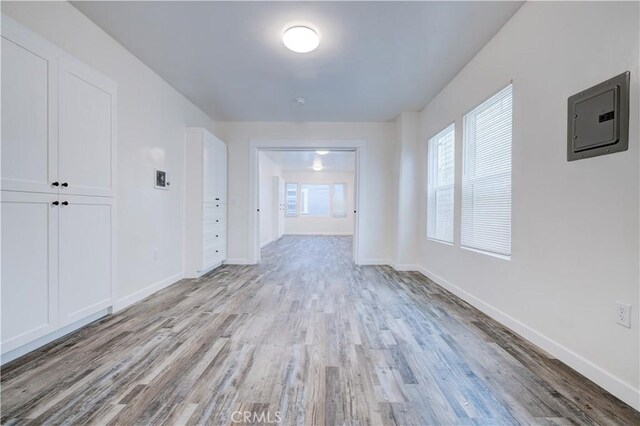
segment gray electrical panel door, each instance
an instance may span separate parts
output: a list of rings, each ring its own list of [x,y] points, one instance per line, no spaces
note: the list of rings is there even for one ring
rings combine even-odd
[[[570,161],[628,150],[629,108],[629,83],[630,75],[628,71],[615,77],[572,96],[568,100],[568,123],[567,160]]]

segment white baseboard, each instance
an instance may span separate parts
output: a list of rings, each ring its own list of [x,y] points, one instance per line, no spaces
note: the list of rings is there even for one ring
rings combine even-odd
[[[386,259],[364,258],[366,259],[360,259],[359,258],[358,265],[363,266],[367,266],[371,265],[374,266],[389,265],[389,266],[393,263]]]
[[[292,236],[297,236],[295,235],[302,236],[351,236],[354,234],[351,232],[342,233],[338,232],[297,232],[293,233],[286,233],[283,235]]]
[[[153,284],[117,300],[114,305],[113,310],[114,313],[134,304],[144,299],[152,294],[169,286],[183,279],[185,273],[181,272]]]
[[[640,411],[640,390],[634,388],[629,384],[612,375],[583,357],[514,318],[432,272],[422,266],[418,266],[417,270],[440,286],[448,290],[489,316],[547,352],[559,360],[594,382],[635,409]]]
[[[264,248],[267,245],[273,242],[274,241],[276,240],[272,238],[267,241],[263,243],[261,243],[260,248]]]
[[[234,265],[247,265],[251,264],[247,258],[227,258],[223,263],[223,264]]]
[[[106,308],[96,313],[95,313],[44,336],[5,353],[0,356],[0,365],[7,363],[41,347],[81,328],[109,314],[111,308]]]
[[[396,264],[395,262],[391,261],[390,261],[389,265],[397,271],[415,272],[419,270],[419,266],[414,264]]]

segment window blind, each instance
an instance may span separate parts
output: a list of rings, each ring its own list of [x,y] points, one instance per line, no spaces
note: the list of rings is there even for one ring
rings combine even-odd
[[[327,184],[300,184],[300,215],[319,216],[329,216],[330,194],[330,186]]]
[[[464,116],[463,149],[462,205],[461,246],[506,256],[511,255],[511,161],[512,139],[512,84],[511,84]]]
[[[451,124],[428,141],[427,214],[427,237],[435,240],[453,243],[454,211],[454,186],[455,164],[455,124]]]

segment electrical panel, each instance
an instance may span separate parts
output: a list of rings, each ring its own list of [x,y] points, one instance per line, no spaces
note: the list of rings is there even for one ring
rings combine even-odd
[[[628,71],[572,96],[568,100],[568,117],[567,160],[571,161],[628,150],[629,114],[629,94],[630,74]]]

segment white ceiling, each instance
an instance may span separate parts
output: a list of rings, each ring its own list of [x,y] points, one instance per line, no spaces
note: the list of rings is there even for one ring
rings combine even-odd
[[[402,111],[418,111],[449,82],[464,65],[476,54],[519,8],[521,2],[242,2],[84,1],[73,4],[183,94],[216,120],[245,121],[391,121]],[[288,24],[312,24],[321,34],[320,48],[308,54],[296,54],[286,49],[280,38]],[[303,96],[307,102],[301,106],[293,100]]]
[[[313,161],[319,158],[323,166],[323,171],[344,172],[351,172],[355,171],[355,153],[346,151],[333,151],[321,156],[312,151],[262,151],[283,171],[312,171]]]

